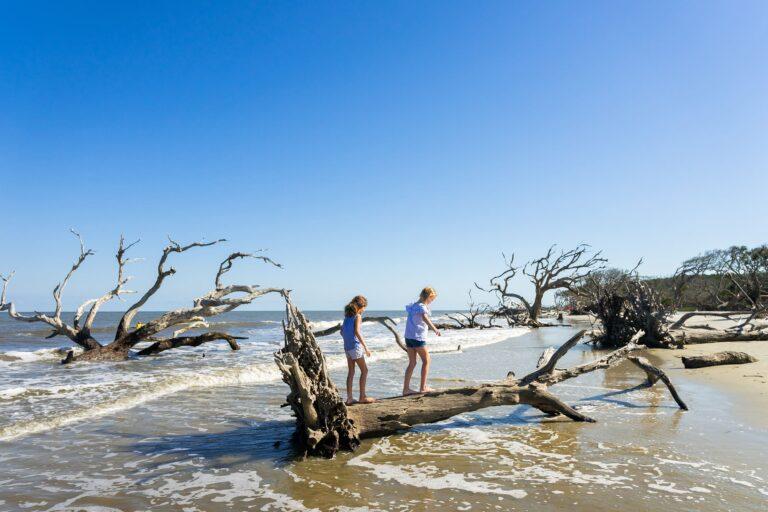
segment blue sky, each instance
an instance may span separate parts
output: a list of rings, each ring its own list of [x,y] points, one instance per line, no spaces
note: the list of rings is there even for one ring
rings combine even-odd
[[[173,260],[179,271],[149,307],[181,306],[208,288],[217,263],[230,251],[265,248],[286,267],[282,272],[247,262],[230,274],[232,280],[292,287],[298,304],[309,309],[337,309],[355,293],[365,293],[374,309],[399,308],[428,283],[441,293],[435,308],[461,306],[472,283],[498,270],[503,250],[525,259],[541,254],[552,242],[567,246],[583,241],[603,250],[614,266],[627,267],[643,256],[645,274],[668,274],[683,259],[709,248],[766,242],[768,164],[768,5],[764,2],[218,2],[29,2],[3,2],[0,29],[0,180],[3,221],[0,225],[0,269],[18,271],[12,295],[21,309],[46,308],[52,286],[68,268],[78,248],[67,229],[77,227],[97,254],[73,281],[66,306],[107,289],[113,281],[113,253],[119,233],[143,240],[132,255],[147,258],[131,268],[137,290],[147,286],[167,233],[180,240],[227,237],[228,245],[185,254]],[[269,299],[255,306],[273,310],[279,302]]]

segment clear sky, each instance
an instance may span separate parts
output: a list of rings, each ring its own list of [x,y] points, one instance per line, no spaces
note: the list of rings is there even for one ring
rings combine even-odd
[[[679,261],[708,248],[768,242],[768,2],[556,2],[396,1],[380,2],[47,2],[3,2],[0,23],[0,269],[18,271],[12,294],[21,309],[47,308],[51,287],[66,272],[78,248],[68,229],[77,228],[97,254],[74,280],[65,307],[106,290],[113,282],[113,255],[118,235],[143,239],[132,255],[148,259],[133,266],[134,288],[143,289],[152,278],[154,264],[168,233],[182,241],[226,236],[228,245],[175,257],[178,272],[149,308],[180,306],[207,290],[218,262],[231,250],[265,249],[286,267],[281,272],[250,262],[228,275],[233,280],[291,287],[298,304],[309,309],[337,309],[356,292],[366,294],[373,309],[399,308],[428,283],[441,292],[435,308],[460,307],[471,284],[498,270],[503,250],[525,259],[541,254],[552,242],[567,246],[583,241],[603,250],[614,266],[627,267],[643,256],[645,274],[671,273]],[[279,302],[267,299],[255,307],[275,310]]]

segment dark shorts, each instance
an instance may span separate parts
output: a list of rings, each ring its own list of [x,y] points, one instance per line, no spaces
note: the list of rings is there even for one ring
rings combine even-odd
[[[405,341],[407,347],[410,348],[418,348],[425,347],[427,342],[418,340],[406,338]]]

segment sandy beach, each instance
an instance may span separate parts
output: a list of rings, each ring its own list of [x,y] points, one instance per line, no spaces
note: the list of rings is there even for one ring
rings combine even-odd
[[[669,376],[674,381],[680,373],[685,373],[686,378],[694,379],[706,384],[727,390],[734,403],[734,411],[751,422],[764,428],[768,428],[768,416],[766,412],[768,405],[768,341],[754,341],[750,342],[727,342],[691,345],[679,350],[666,350],[660,349],[649,351],[654,355],[664,360],[665,369],[669,368]],[[744,352],[758,358],[757,362],[739,365],[725,365],[694,369],[685,369],[680,358],[684,356],[711,354],[722,351],[733,351]]]

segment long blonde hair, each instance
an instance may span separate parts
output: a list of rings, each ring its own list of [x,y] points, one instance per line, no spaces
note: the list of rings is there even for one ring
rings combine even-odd
[[[437,296],[437,292],[436,291],[433,287],[428,286],[424,288],[423,288],[419,295],[419,297],[420,301],[424,301],[433,296]]]
[[[357,295],[344,307],[345,317],[351,317],[357,315],[363,308],[367,307],[368,303],[367,299],[361,295]]]

